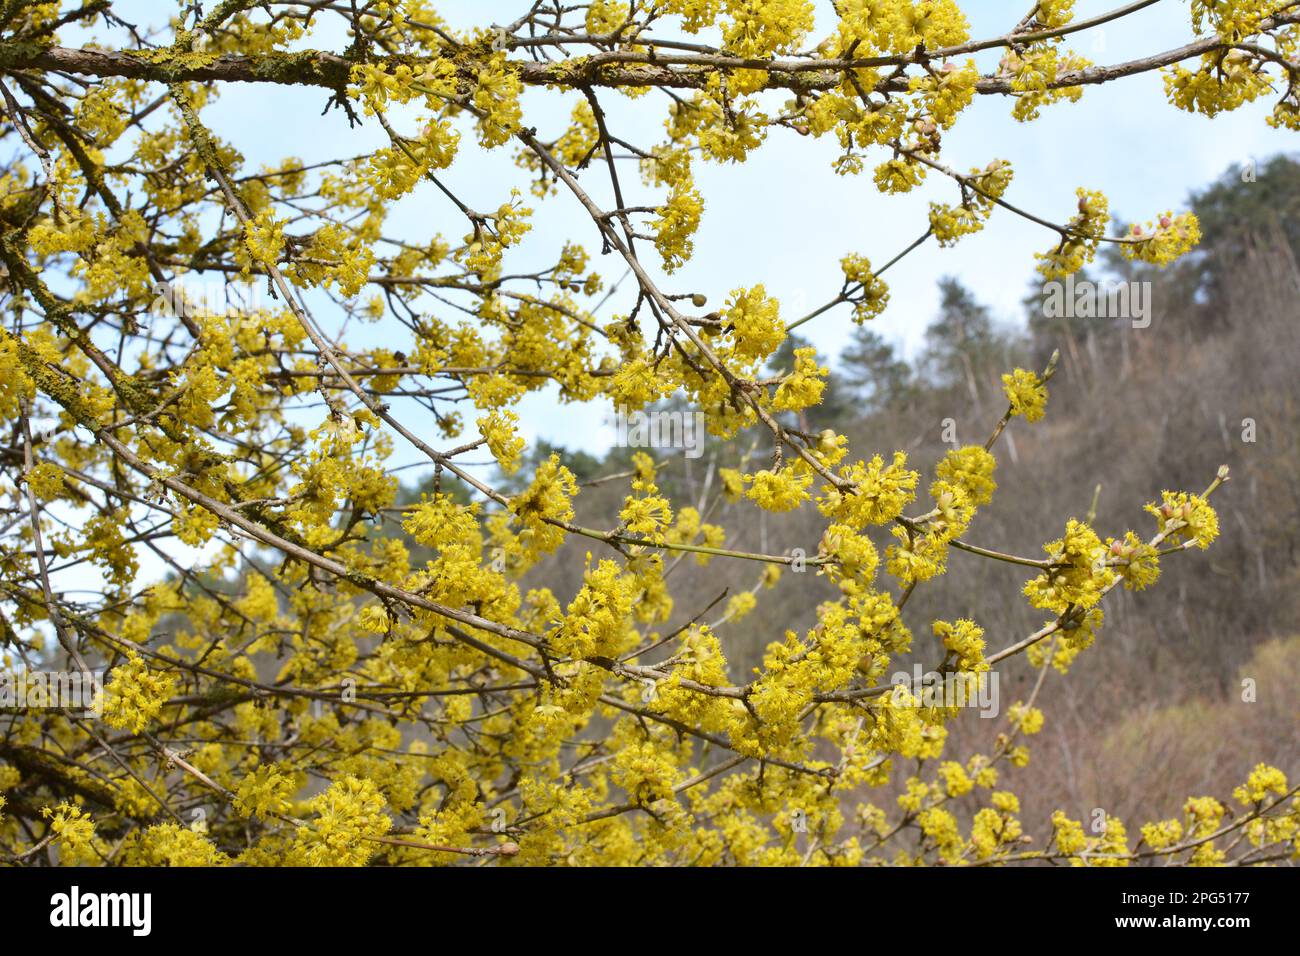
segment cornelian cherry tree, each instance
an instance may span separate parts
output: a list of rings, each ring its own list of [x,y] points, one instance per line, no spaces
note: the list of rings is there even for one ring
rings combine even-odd
[[[1042,0],[1000,35],[975,39],[956,0],[838,0],[815,12],[811,0],[520,1],[514,18],[465,30],[442,17],[436,0],[244,0],[174,5],[166,22],[133,22],[121,3],[0,2],[2,232],[0,623],[7,671],[107,672],[96,708],[15,706],[0,714],[0,856],[11,861],[152,864],[732,863],[1252,861],[1295,854],[1300,812],[1283,772],[1261,764],[1234,794],[1189,799],[1181,818],[1088,828],[1064,814],[1023,824],[1011,785],[1042,718],[1033,698],[1009,703],[985,753],[945,753],[945,727],[960,708],[884,681],[908,657],[976,686],[1013,655],[1063,671],[1100,631],[1105,594],[1153,585],[1167,556],[1212,544],[1219,527],[1210,500],[1227,471],[1149,505],[1150,526],[1104,532],[1071,518],[1038,557],[995,553],[967,529],[994,496],[997,440],[1013,420],[1042,418],[1053,368],[1006,370],[1007,410],[982,443],[952,450],[925,480],[899,451],[851,448],[843,435],[784,424],[820,401],[829,371],[805,348],[776,376],[766,367],[792,327],[806,320],[868,322],[886,307],[888,265],[978,232],[991,215],[1028,217],[1043,228],[1042,277],[1074,274],[1107,242],[1139,261],[1164,265],[1197,244],[1196,218],[1168,212],[1114,236],[1104,194],[1079,188],[1060,217],[1016,203],[1012,166],[990,154],[961,169],[944,157],[942,136],[977,97],[997,97],[1023,123],[1090,86],[1161,70],[1172,107],[1211,115],[1271,96],[1271,124],[1299,129],[1300,9],[1284,0],[1191,0],[1187,44],[1129,62],[1093,66],[1070,46],[1093,29],[1120,30],[1149,0],[1080,20],[1068,0]],[[837,249],[844,281],[811,316],[788,315],[755,277],[737,273],[722,304],[674,283],[707,206],[692,176],[703,164],[737,164],[777,137],[835,142],[834,175],[896,194],[936,178],[952,186],[886,265]],[[569,402],[642,410],[669,398],[703,414],[718,449],[716,493],[701,503],[670,500],[651,454],[637,453],[616,527],[585,527],[574,517],[581,486],[556,456],[502,491],[524,455],[517,403],[542,388]],[[771,586],[798,557],[737,551],[717,518],[806,509],[819,513],[826,531],[804,570],[833,581],[839,597],[808,607],[802,630],[770,634],[762,666],[749,675],[728,664],[727,633],[697,608],[674,606],[668,570],[743,561]],[[338,141],[333,159],[252,167],[240,151],[257,131],[213,123],[211,103],[230,85],[317,92],[319,142]],[[951,560],[998,560],[1024,566],[1024,595],[1045,621],[1033,634],[1007,634],[997,621],[924,620],[923,602]],[[587,546],[581,586],[563,595],[535,584],[534,570],[575,539]],[[458,195],[446,178],[487,151],[509,152],[519,176]],[[573,240],[549,251],[530,247],[530,202],[570,208]],[[423,460],[432,479],[418,502],[399,505],[394,455]],[[194,284],[232,282],[260,291],[245,303],[195,301]],[[394,226],[392,209],[417,195],[424,232]],[[663,119],[653,142],[625,132],[631,113]],[[624,271],[631,276],[608,316],[597,308]],[[523,272],[508,263],[523,249],[547,267]],[[905,786],[901,799],[872,797],[889,780]],[[726,617],[764,600],[758,585]]]

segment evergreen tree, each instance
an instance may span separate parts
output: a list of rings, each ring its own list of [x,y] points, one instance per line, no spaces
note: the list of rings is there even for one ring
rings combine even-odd
[[[984,391],[985,372],[1000,362],[1000,343],[989,310],[957,279],[949,276],[939,280],[940,312],[925,332],[926,348],[920,366],[934,385],[941,387],[960,387],[967,390],[977,402]]]
[[[905,405],[914,397],[915,387],[914,374],[910,365],[898,355],[893,345],[874,329],[865,324],[855,329],[850,343],[840,357],[842,388],[857,400],[858,407],[867,412]]]

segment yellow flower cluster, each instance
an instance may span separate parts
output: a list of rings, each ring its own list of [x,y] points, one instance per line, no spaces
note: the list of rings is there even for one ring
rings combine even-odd
[[[818,364],[816,348],[805,347],[794,350],[795,367],[789,374],[783,377],[774,395],[772,407],[777,410],[796,411],[818,404],[821,400],[829,369]]]
[[[240,783],[233,801],[236,810],[245,817],[283,815],[291,810],[290,798],[302,783],[292,774],[287,774],[273,764],[256,766]]]
[[[173,692],[175,679],[161,671],[151,670],[140,655],[132,653],[127,662],[114,668],[105,690],[103,718],[110,726],[138,733],[157,717]]]
[[[65,802],[53,808],[46,807],[42,811],[42,816],[50,820],[50,830],[65,862],[70,865],[87,865],[101,862],[103,856],[93,819],[81,808]]]
[[[983,629],[972,621],[963,619],[955,622],[936,621],[933,626],[935,636],[941,639],[943,646],[955,659],[956,667],[962,671],[975,672],[988,671],[988,665],[984,660],[985,643],[983,639]]]
[[[1203,497],[1190,493],[1163,491],[1160,505],[1148,504],[1145,510],[1157,518],[1159,532],[1172,542],[1190,541],[1202,550],[1206,550],[1219,534],[1219,526],[1216,512]]]
[[[731,22],[723,27],[725,48],[736,55],[747,58],[761,58],[784,52],[794,52],[813,25],[814,6],[811,0],[770,0],[760,3],[746,2],[742,0],[728,0],[726,6]]]
[[[870,261],[865,257],[857,255],[847,255],[841,261],[841,266],[847,287],[857,287],[850,297],[853,304],[853,321],[859,325],[882,314],[889,302],[888,286],[872,272]]]
[[[1039,261],[1038,270],[1046,280],[1056,280],[1075,273],[1093,260],[1098,246],[1111,220],[1107,198],[1099,192],[1080,188],[1076,192],[1078,197],[1077,214],[1067,222],[1065,234],[1056,248],[1047,252],[1034,254]]]
[[[847,0],[837,6],[840,14],[839,36],[840,44],[846,46],[855,41],[866,51],[874,53],[909,53],[919,46],[929,49],[939,49],[964,43],[969,37],[969,27],[965,15],[954,0],[932,0],[922,3],[914,3],[910,0]]]
[[[1187,253],[1199,243],[1201,236],[1198,220],[1194,214],[1186,213],[1175,216],[1171,213],[1165,213],[1154,223],[1148,222],[1145,229],[1139,224],[1134,224],[1128,239],[1121,249],[1126,258],[1164,266]]]
[[[777,470],[762,470],[746,478],[750,486],[746,493],[747,497],[766,510],[778,512],[789,511],[797,508],[810,497],[807,491],[812,482],[812,476],[808,474],[799,475],[793,468],[788,467]]]
[[[481,433],[498,465],[505,474],[512,474],[518,469],[520,456],[525,446],[524,440],[517,434],[518,417],[513,411],[502,409],[494,409],[476,420]]]
[[[734,354],[737,359],[744,362],[766,359],[773,354],[785,338],[785,330],[779,315],[779,304],[776,299],[767,295],[764,286],[760,284],[747,290],[737,289],[732,292],[725,315],[734,339]]]
[[[1160,575],[1159,556],[1157,550],[1143,541],[1133,531],[1128,531],[1123,539],[1107,539],[1108,560],[1123,579],[1125,588],[1129,590],[1142,590],[1154,583]]]
[[[973,505],[984,505],[991,502],[996,485],[993,475],[996,468],[996,458],[982,446],[970,445],[949,451],[936,467],[936,474],[939,479],[960,489],[969,499]]]
[[[960,205],[955,206],[932,202],[930,206],[930,227],[941,246],[951,246],[964,236],[980,231],[994,209],[996,200],[1001,199],[1012,181],[1013,173],[1010,164],[1004,161],[994,160],[983,170],[972,170],[968,180],[972,188]]]
[[[699,226],[704,207],[704,202],[699,192],[682,182],[677,182],[662,208],[659,217],[650,223],[655,233],[655,245],[662,258],[665,270],[670,273],[674,271],[692,256],[693,248],[692,238]]]
[[[1260,803],[1267,799],[1270,793],[1279,796],[1285,796],[1287,792],[1287,777],[1280,769],[1261,763],[1253,769],[1246,782],[1234,790],[1234,797],[1241,803],[1247,806]]]
[[[552,522],[568,522],[574,514],[570,499],[577,493],[577,483],[571,471],[559,463],[559,456],[553,453],[538,469],[530,486],[510,501],[510,508],[524,526],[528,552],[533,555],[552,552],[563,542],[564,531]]]
[[[40,462],[32,467],[24,476],[25,480],[35,496],[40,499],[47,500],[53,499],[63,492],[65,476],[62,470],[56,465],[51,462]]]
[[[1018,367],[1011,373],[1002,375],[1004,391],[1010,402],[1010,411],[1013,416],[1022,416],[1029,422],[1036,422],[1043,417],[1048,396],[1047,388],[1035,372]]]
[[[1099,602],[1104,590],[1115,580],[1115,572],[1108,566],[1106,548],[1090,526],[1074,519],[1069,520],[1064,537],[1043,545],[1050,567],[1025,585],[1024,592],[1033,606],[1062,614],[1072,608],[1092,608]]]
[[[878,454],[869,462],[860,461],[840,469],[840,476],[849,489],[828,488],[818,502],[819,511],[827,517],[859,530],[869,525],[880,525],[892,521],[900,515],[904,507],[915,498],[915,490],[919,474],[906,468],[907,455],[898,450],[888,466]]]
[[[332,784],[327,790],[308,801],[307,809],[316,815],[313,822],[298,829],[288,860],[299,865],[324,866],[361,866],[366,864],[378,848],[374,838],[384,836],[391,829],[392,821],[385,812],[386,802],[374,781],[346,775]]]

